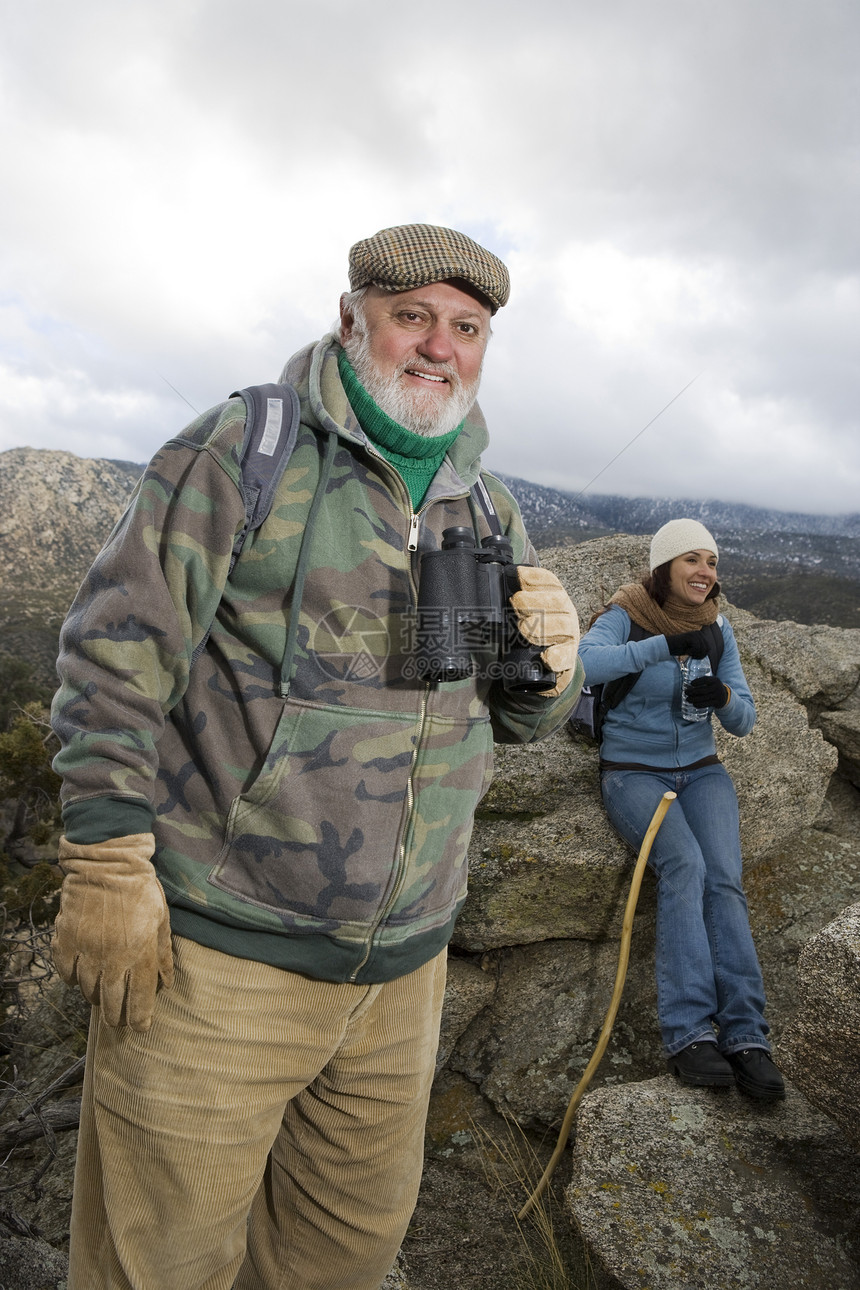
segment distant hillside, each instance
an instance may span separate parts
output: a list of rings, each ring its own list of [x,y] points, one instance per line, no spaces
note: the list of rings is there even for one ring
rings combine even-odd
[[[0,590],[56,590],[61,586],[77,586],[128,500],[141,467],[98,459],[83,459],[64,451],[18,448],[0,454]]]
[[[612,532],[649,533],[668,519],[684,514],[699,518],[714,531],[721,548],[720,569],[730,600],[764,617],[848,627],[860,625],[860,515],[832,517],[785,513],[713,501],[625,498],[597,495],[583,498],[514,478],[505,479],[521,505],[529,532],[539,547],[576,543]],[[124,508],[143,467],[134,463],[80,458],[66,452],[18,448],[0,454],[0,649],[32,660],[45,684],[51,684],[59,626],[82,578]]]
[[[610,533],[651,534],[668,520],[684,515],[701,520],[714,533],[720,549],[720,573],[730,601],[762,617],[843,627],[860,627],[860,514],[826,516],[773,510],[711,500],[626,498],[610,495],[577,495],[537,485],[515,477],[501,476],[520,504],[528,530],[538,548],[579,542]]]
[[[517,498],[531,533],[543,535],[550,530],[573,533],[582,529],[599,528],[606,532],[651,533],[669,520],[683,515],[701,520],[716,534],[753,532],[778,536],[786,533],[822,537],[860,538],[860,513],[831,516],[782,511],[714,500],[629,498],[616,495],[578,494],[541,486],[519,478],[499,474]]]
[[[0,628],[3,651],[31,660],[44,683],[53,684],[58,630],[80,583],[125,506],[141,468],[130,464],[80,458],[62,451],[19,448],[0,453]]]

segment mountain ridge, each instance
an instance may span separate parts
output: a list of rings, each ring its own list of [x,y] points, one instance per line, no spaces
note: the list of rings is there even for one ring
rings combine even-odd
[[[578,494],[533,483],[515,476],[494,472],[517,498],[530,532],[536,526],[544,529],[549,523],[582,527],[605,526],[608,531],[627,532],[634,534],[652,532],[667,521],[680,515],[688,516],[725,532],[790,532],[819,536],[860,538],[860,512],[831,515],[781,510],[713,499],[625,497],[613,494]]]
[[[528,531],[538,549],[570,545],[612,533],[645,534],[681,513],[699,519],[715,532],[720,548],[720,574],[728,586],[730,601],[762,617],[860,628],[860,515],[820,516],[711,500],[627,498],[611,495],[580,496],[504,474],[499,476],[517,497]],[[46,683],[52,679],[58,629],[79,585],[122,512],[144,467],[137,463],[105,458],[82,458],[64,450],[17,448],[0,452],[0,623],[4,652],[31,659]]]

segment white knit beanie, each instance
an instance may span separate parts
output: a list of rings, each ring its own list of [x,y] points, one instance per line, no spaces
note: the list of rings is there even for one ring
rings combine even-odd
[[[700,522],[685,517],[668,522],[659,529],[652,539],[650,550],[650,572],[659,566],[689,551],[707,550],[718,556],[718,549],[714,538]]]

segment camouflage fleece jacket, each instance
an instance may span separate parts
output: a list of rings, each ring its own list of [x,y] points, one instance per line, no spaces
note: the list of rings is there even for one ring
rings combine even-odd
[[[173,931],[214,948],[334,981],[387,981],[419,967],[447,944],[466,891],[466,854],[476,805],[492,778],[492,741],[525,742],[541,738],[564,721],[581,683],[581,668],[562,697],[510,696],[494,681],[427,684],[414,678],[412,641],[419,555],[439,545],[444,527],[474,523],[469,494],[488,435],[476,408],[436,475],[416,517],[400,474],[369,445],[344,395],[337,368],[338,345],[329,337],[297,354],[285,373],[301,396],[299,438],[266,521],[249,539],[228,579],[232,543],[245,522],[237,459],[244,428],[244,403],[237,397],[203,415],[158,452],[79,592],[63,627],[53,719],[62,747],[54,763],[61,776],[66,835],[81,844],[153,829],[157,843],[154,863],[169,902]],[[536,563],[515,501],[498,481],[484,477],[518,563]],[[205,649],[191,662],[211,623]]]

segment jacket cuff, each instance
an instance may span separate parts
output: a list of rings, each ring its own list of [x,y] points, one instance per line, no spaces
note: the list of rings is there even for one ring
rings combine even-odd
[[[74,801],[63,806],[62,814],[65,836],[71,844],[88,845],[136,834],[151,833],[155,817],[154,811],[148,801],[141,799],[118,798],[106,796]]]

